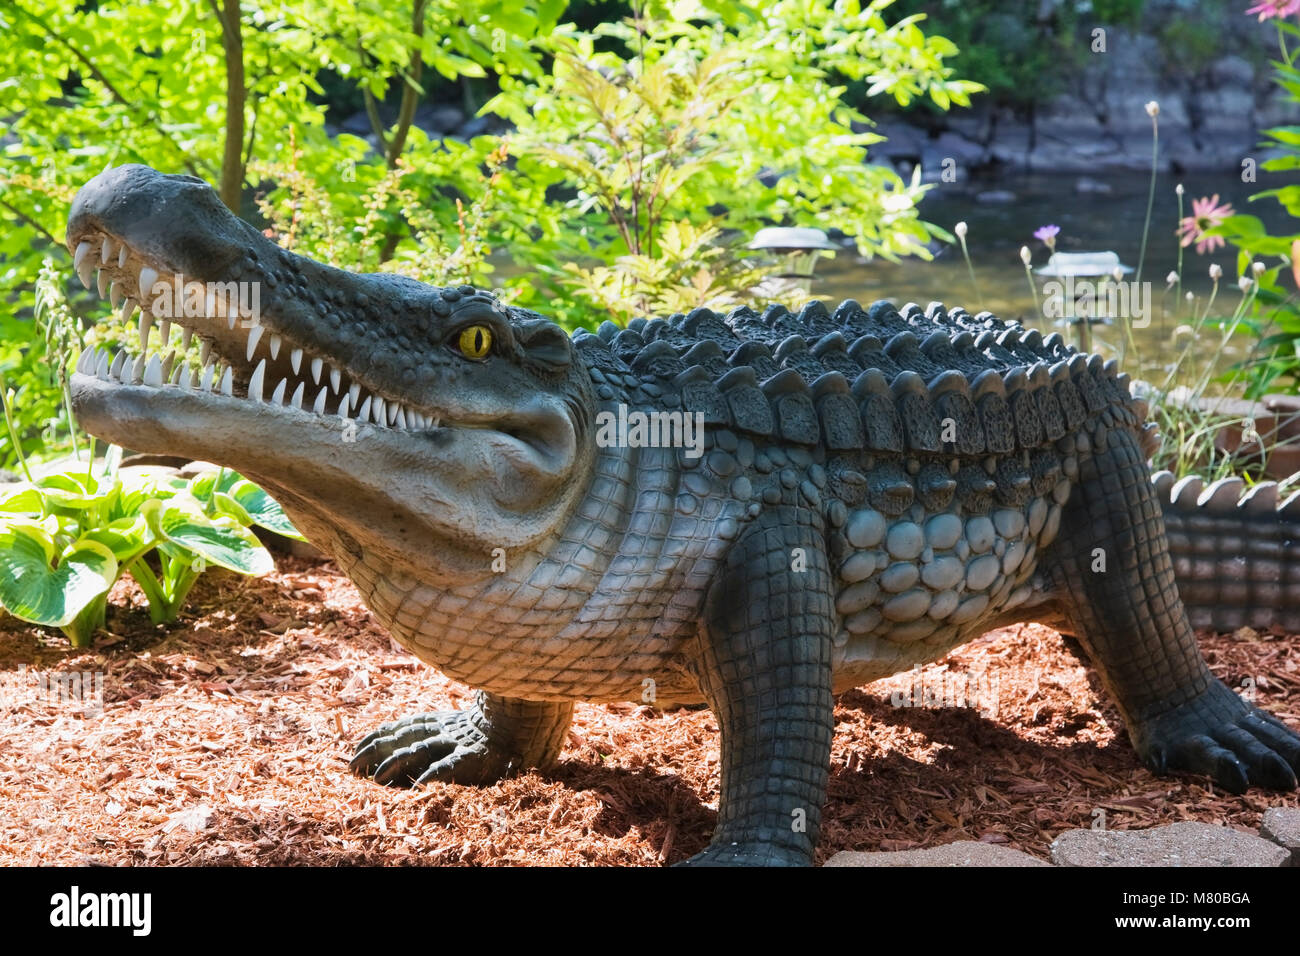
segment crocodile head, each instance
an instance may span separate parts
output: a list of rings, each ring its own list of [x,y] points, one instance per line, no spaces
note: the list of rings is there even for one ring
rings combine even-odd
[[[471,287],[437,288],[398,275],[349,273],[286,251],[226,210],[213,189],[200,179],[126,164],[103,172],[79,190],[70,213],[66,239],[83,282],[114,299],[128,319],[139,304],[142,353],[138,358],[87,352],[72,380],[73,404],[82,426],[94,436],[140,451],[188,456],[227,465],[260,483],[277,498],[309,537],[339,557],[371,550],[426,573],[435,568],[449,581],[487,573],[494,548],[524,548],[551,533],[566,515],[591,468],[590,382],[563,329],[530,312],[506,307]],[[166,334],[173,325],[202,342],[202,357],[193,368],[167,353]]]

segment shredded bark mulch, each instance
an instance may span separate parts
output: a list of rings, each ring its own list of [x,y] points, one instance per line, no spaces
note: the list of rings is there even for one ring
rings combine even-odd
[[[560,764],[482,788],[440,784],[409,790],[385,789],[347,772],[356,740],[385,720],[468,704],[472,691],[440,675],[393,644],[334,565],[282,557],[279,572],[254,580],[212,571],[201,580],[181,621],[157,628],[149,622],[142,593],[126,579],[112,593],[107,629],[88,652],[73,652],[63,637],[4,617],[0,629],[0,864],[162,864],[665,865],[705,847],[716,816],[718,791],[717,722],[707,710],[662,711],[635,705],[580,705]],[[1051,628],[1027,625],[991,633],[935,664],[843,695],[837,705],[832,771],[818,860],[841,850],[899,850],[972,839],[1005,844],[1046,859],[1049,841],[1065,830],[1091,826],[1099,813],[1111,829],[1142,828],[1190,819],[1255,830],[1267,806],[1300,806],[1297,796],[1256,790],[1233,797],[1190,775],[1157,778],[1141,766],[1094,675]],[[1243,631],[1235,635],[1202,635],[1202,646],[1216,674],[1291,724],[1300,727],[1300,638]],[[50,674],[104,673],[102,713],[60,698]]]

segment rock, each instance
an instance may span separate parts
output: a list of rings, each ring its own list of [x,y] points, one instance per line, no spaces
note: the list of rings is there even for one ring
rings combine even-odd
[[[415,111],[412,121],[413,125],[431,134],[438,135],[450,133],[464,124],[466,119],[464,112],[456,107],[444,104],[439,105],[423,104]]]
[[[1260,829],[1260,836],[1290,851],[1290,859],[1287,865],[1300,867],[1300,809],[1276,807],[1269,809],[1264,813]]]
[[[359,111],[344,119],[339,126],[342,131],[358,136],[365,136],[372,133],[372,129],[368,114],[364,111]]]
[[[974,841],[960,841],[933,848],[888,852],[861,852],[843,851],[834,855],[824,865],[828,867],[901,867],[920,866],[943,867],[1030,867],[1047,866],[1045,862],[1026,853],[999,845]]]
[[[1222,826],[1199,822],[1188,821],[1151,829],[1124,831],[1100,830],[1072,830],[1062,834],[1051,844],[1051,860],[1057,866],[1238,866],[1277,867],[1285,865],[1290,856],[1286,849],[1258,836]]]
[[[931,149],[942,157],[950,157],[956,160],[957,165],[965,167],[979,165],[987,159],[987,152],[985,147],[968,139],[959,133],[949,131],[945,131],[929,144]]]
[[[465,141],[490,132],[495,117],[487,116],[479,116],[470,119],[455,130],[454,137]]]

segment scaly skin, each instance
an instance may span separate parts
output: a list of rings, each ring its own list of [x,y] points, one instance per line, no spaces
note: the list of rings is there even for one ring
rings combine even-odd
[[[386,785],[435,780],[481,783],[558,757],[576,701],[708,702],[722,727],[722,793],[714,842],[692,864],[807,864],[816,844],[829,764],[833,693],[935,659],[996,625],[1042,619],[1077,633],[1121,708],[1137,751],[1153,769],[1205,772],[1227,788],[1296,786],[1300,737],[1214,681],[1200,656],[1178,590],[1159,499],[1144,464],[1156,437],[1115,366],[987,314],[854,303],[715,315],[708,311],[567,336],[549,321],[470,288],[437,289],[394,276],[355,276],[282,251],[226,211],[202,182],[121,166],[91,181],[75,199],[66,236],[87,284],[102,265],[119,293],[157,313],[166,303],[154,278],[262,282],[262,311],[255,324],[185,315],[175,320],[206,339],[229,371],[211,388],[166,383],[161,363],[85,355],[73,380],[74,406],[89,432],[133,448],[220,461],[265,485],[308,536],[337,560],[397,641],[449,675],[483,690],[469,711],[422,715],[381,728],[362,742],[352,767]],[[686,413],[704,422],[699,446],[645,447],[608,430],[620,413]],[[1261,575],[1290,574],[1291,550],[1279,546]],[[1218,566],[1196,559],[1186,565],[1193,586]],[[1293,519],[1286,506],[1257,519],[1281,528]],[[1195,515],[1177,531],[1200,548]],[[1168,512],[1182,522],[1186,502],[1175,494]],[[1231,540],[1218,523],[1212,541]]]

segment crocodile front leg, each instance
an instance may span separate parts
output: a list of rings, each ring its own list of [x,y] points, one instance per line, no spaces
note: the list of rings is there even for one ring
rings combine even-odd
[[[1124,428],[1109,432],[1106,448],[1080,464],[1079,483],[1063,511],[1060,537],[1050,552],[1053,573],[1078,636],[1124,716],[1134,748],[1153,771],[1180,770],[1206,774],[1230,792],[1242,792],[1250,785],[1292,790],[1300,767],[1300,737],[1266,712],[1241,699],[1211,674],[1201,655],[1178,592],[1167,548],[1162,514],[1134,435]]]
[[[722,760],[719,820],[710,846],[685,865],[809,865],[817,839],[828,776],[833,725],[831,671],[833,612],[830,575],[821,533],[811,513],[788,509],[766,513],[747,529],[730,550],[721,573],[710,589],[695,668],[699,685],[720,723]]]
[[[488,784],[524,768],[542,768],[555,761],[562,748],[573,713],[573,704],[540,702],[501,697],[480,690],[471,708],[416,715],[382,726],[362,740],[349,767],[355,774],[371,776],[383,785],[400,786],[437,780],[465,784]]]

